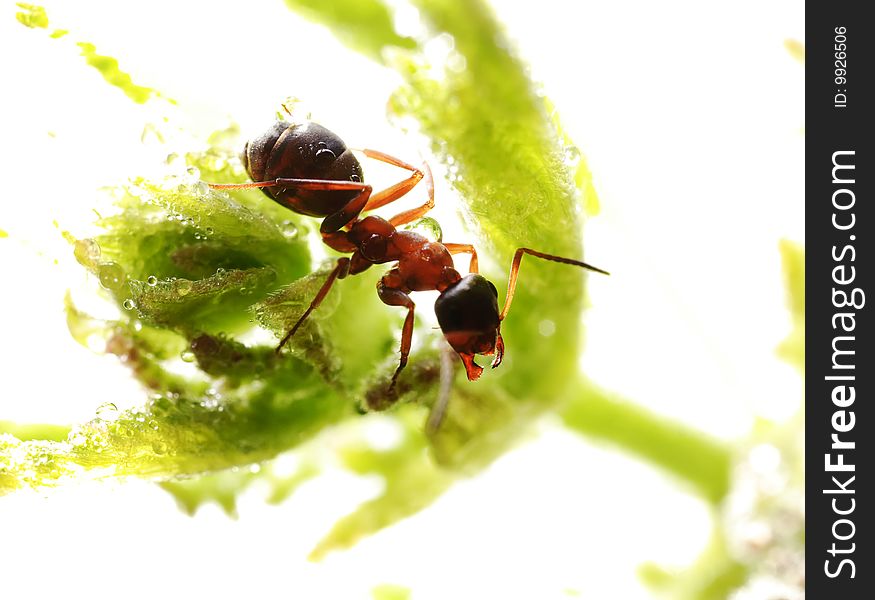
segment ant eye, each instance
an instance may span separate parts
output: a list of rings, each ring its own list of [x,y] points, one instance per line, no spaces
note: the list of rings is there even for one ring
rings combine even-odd
[[[316,152],[315,157],[316,162],[321,166],[327,165],[334,161],[336,157],[335,153],[331,150],[327,148],[321,148]]]

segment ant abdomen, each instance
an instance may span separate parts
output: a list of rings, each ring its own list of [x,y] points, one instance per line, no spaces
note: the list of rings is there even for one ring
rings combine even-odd
[[[247,142],[241,159],[252,181],[273,181],[279,179],[310,179],[363,182],[363,173],[360,163],[339,136],[321,125],[311,122],[295,123],[278,121],[262,135]],[[321,217],[332,215],[341,209],[360,192],[356,190],[308,190],[291,187],[261,187],[267,196],[302,214]]]

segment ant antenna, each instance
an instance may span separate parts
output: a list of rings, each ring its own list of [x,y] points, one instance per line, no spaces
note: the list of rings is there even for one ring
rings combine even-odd
[[[508,289],[504,306],[498,320],[503,321],[509,311],[513,299],[522,258],[526,253],[536,257],[547,260],[580,267],[606,275],[611,275],[606,271],[583,262],[563,257],[543,253],[527,248],[523,247],[516,250],[513,260],[509,276]]]

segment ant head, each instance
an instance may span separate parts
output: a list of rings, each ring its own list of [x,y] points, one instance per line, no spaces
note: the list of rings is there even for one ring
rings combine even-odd
[[[474,354],[496,355],[491,367],[496,368],[502,361],[504,347],[500,332],[500,320],[498,308],[498,295],[495,286],[480,274],[469,274],[444,290],[435,302],[435,312],[442,330],[449,344],[459,355],[465,366],[468,379],[472,381],[478,379],[483,369],[474,362]]]

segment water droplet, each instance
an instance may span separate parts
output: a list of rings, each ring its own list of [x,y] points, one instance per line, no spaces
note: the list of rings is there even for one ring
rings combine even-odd
[[[196,357],[195,353],[190,350],[185,350],[180,354],[180,358],[185,362],[190,363],[194,361]]]
[[[565,147],[565,161],[570,165],[575,165],[579,161],[580,157],[580,152],[578,148],[574,145],[570,145]]]
[[[442,230],[440,225],[437,220],[431,217],[424,217],[404,227],[403,230],[412,231],[421,235],[422,235],[432,242],[442,242]]]
[[[214,231],[215,230],[211,227],[206,227],[205,232],[208,235],[213,235]]]
[[[167,445],[165,442],[156,440],[152,443],[152,447],[153,451],[157,454],[165,454],[167,451]]]
[[[127,310],[133,310],[136,306],[136,305],[132,299],[126,299],[123,303],[123,307]]]
[[[146,281],[149,286],[155,286],[158,282],[157,276],[151,275],[149,276],[148,276]]]
[[[208,397],[201,401],[200,404],[203,408],[210,409],[216,409],[219,405],[219,398],[217,397],[208,396]]]
[[[126,284],[127,277],[124,271],[120,265],[113,262],[101,264],[98,270],[98,276],[100,283],[103,287],[112,291],[118,291]]]
[[[176,281],[176,289],[177,293],[181,296],[185,296],[191,292],[192,288],[192,282],[188,280],[181,279]]]
[[[87,441],[87,439],[83,432],[79,429],[74,429],[68,436],[67,441],[71,444],[75,446],[79,446],[84,445]]]
[[[298,236],[299,232],[298,228],[296,224],[289,220],[284,220],[281,225],[281,231],[284,236],[288,239],[294,239]]]
[[[538,328],[540,334],[545,337],[550,337],[555,334],[556,328],[555,322],[546,318],[539,323]]]
[[[467,66],[467,60],[463,55],[457,52],[452,52],[447,58],[446,64],[448,69],[457,73],[461,73],[465,71]]]
[[[105,421],[113,421],[118,418],[118,414],[119,412],[117,406],[111,402],[107,402],[97,407],[96,412],[97,417]]]
[[[85,239],[77,240],[74,245],[74,256],[79,264],[88,267],[92,266],[99,260],[100,254],[100,248],[95,240],[89,238]]]

